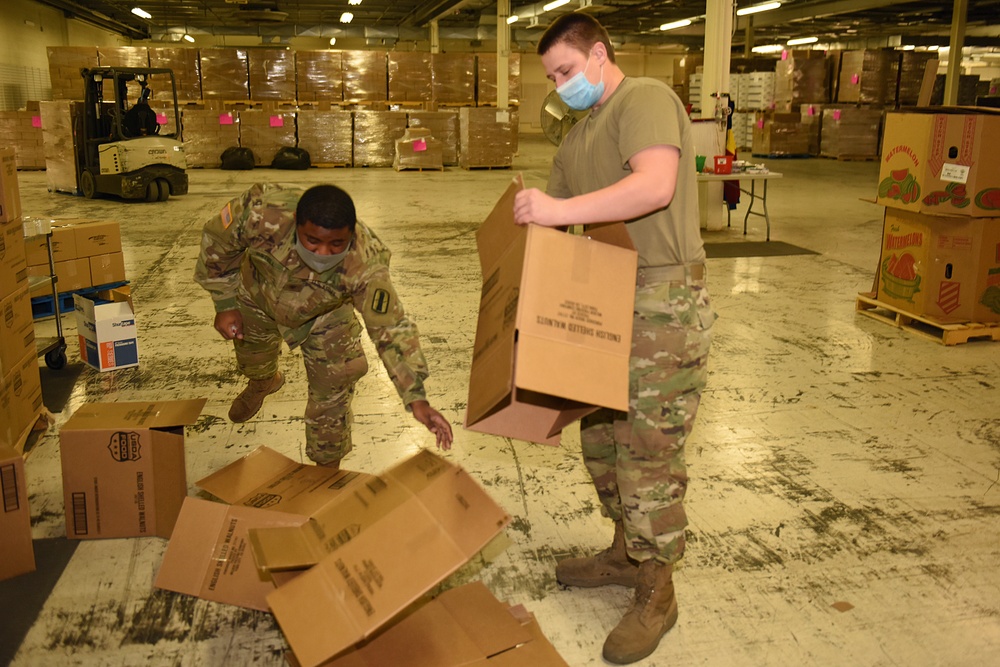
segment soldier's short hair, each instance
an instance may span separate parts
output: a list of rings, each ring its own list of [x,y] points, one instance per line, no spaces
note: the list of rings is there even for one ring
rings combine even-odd
[[[560,16],[546,29],[539,41],[537,48],[537,55],[544,55],[553,47],[558,44],[563,43],[588,55],[595,44],[599,42],[605,44],[610,62],[615,63],[615,52],[608,31],[594,18],[586,14],[575,12],[571,12]]]
[[[299,200],[296,209],[296,224],[300,225],[309,222],[323,228],[330,229],[341,229],[347,227],[353,233],[355,229],[357,220],[355,207],[352,199],[345,191],[333,185],[317,185],[306,190]]]

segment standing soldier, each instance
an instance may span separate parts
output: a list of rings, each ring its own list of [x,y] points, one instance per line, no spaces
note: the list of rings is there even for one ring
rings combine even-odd
[[[515,203],[516,222],[556,226],[624,221],[639,255],[630,368],[630,392],[628,413],[602,409],[581,422],[582,453],[605,512],[616,523],[612,547],[592,557],[561,560],[555,572],[560,583],[577,586],[624,585],[636,587],[632,605],[604,643],[603,656],[612,663],[626,664],[650,655],[678,617],[671,572],[684,551],[686,518],[682,503],[688,480],[683,454],[706,379],[711,327],[715,318],[705,286],[705,253],[700,235],[695,160],[690,124],[681,102],[669,87],[657,80],[626,77],[615,63],[615,52],[605,29],[588,14],[570,13],[557,18],[542,36],[537,49],[546,73],[569,108],[591,111],[566,136],[554,159],[546,193],[535,189],[519,191]]]
[[[336,467],[351,448],[351,402],[356,382],[369,370],[361,344],[361,328],[354,311],[360,312],[372,341],[407,410],[435,435],[438,448],[451,448],[452,426],[427,402],[423,383],[428,373],[415,324],[407,317],[391,283],[389,271],[390,251],[357,216],[349,194],[332,185],[318,185],[306,191],[258,184],[228,203],[206,224],[194,279],[211,293],[216,311],[214,326],[225,339],[234,341],[238,370],[250,380],[230,407],[229,416],[233,422],[246,422],[258,412],[266,396],[279,390],[285,381],[277,365],[283,339],[290,348],[301,347],[308,380],[308,397],[305,415],[307,456],[318,464]]]

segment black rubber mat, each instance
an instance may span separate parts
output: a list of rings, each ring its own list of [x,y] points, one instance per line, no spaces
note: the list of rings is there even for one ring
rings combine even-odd
[[[767,257],[772,256],[811,255],[820,254],[814,251],[778,241],[770,241],[758,242],[749,241],[745,242],[705,243],[706,257],[711,258]]]

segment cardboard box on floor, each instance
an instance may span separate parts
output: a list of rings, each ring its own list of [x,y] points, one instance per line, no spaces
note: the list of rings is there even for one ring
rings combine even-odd
[[[67,537],[71,539],[107,538],[153,536],[169,538],[187,493],[184,447],[184,427],[197,420],[207,399],[199,398],[190,400],[83,404],[60,430],[60,441]]]
[[[375,477],[366,474],[298,463],[267,447],[260,447],[244,457],[197,482],[198,486],[223,500],[226,504],[190,497],[185,499],[155,583],[157,587],[220,602],[268,612],[267,594],[274,591],[276,584],[269,575],[259,573],[253,562],[248,541],[249,529],[300,526],[315,511],[338,496]]]
[[[924,315],[943,322],[1000,322],[1000,218],[974,218],[958,216],[933,216],[887,208],[885,212],[882,248],[877,274],[878,299],[914,315]]]
[[[2,512],[0,512],[0,581],[19,575],[34,571],[36,567],[34,556],[28,501],[23,458],[8,444],[0,442],[0,492],[2,492]]]
[[[443,592],[356,650],[324,663],[323,667],[489,667],[569,667],[544,636],[533,616],[521,606],[509,607],[503,604],[480,582],[474,582]],[[302,665],[292,654],[288,662],[294,667]]]
[[[267,600],[293,651],[305,667],[315,667],[368,637],[477,554],[511,519],[465,471],[430,451],[424,450],[325,505],[300,527],[251,530],[250,538],[258,568],[265,572],[312,567],[267,596]]]
[[[622,225],[601,226],[601,234],[574,235],[536,225],[518,226],[513,220],[513,200],[523,184],[518,174],[477,232],[483,283],[469,385],[469,398],[465,424],[467,429],[553,445],[559,444],[561,429],[600,406],[623,410],[628,408],[628,366],[631,343],[637,255]]]
[[[982,108],[944,107],[931,107],[887,114],[883,134],[877,203],[889,207],[934,215],[955,215],[977,217],[1000,217],[1000,163],[992,157],[1000,153],[1000,110]]]
[[[74,301],[81,361],[100,371],[115,370],[139,365],[137,338],[137,330],[130,289],[128,285],[117,288],[97,291],[91,294],[74,294]]]

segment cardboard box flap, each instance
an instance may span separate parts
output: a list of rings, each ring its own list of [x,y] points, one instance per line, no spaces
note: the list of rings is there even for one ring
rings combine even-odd
[[[238,504],[258,488],[278,477],[282,477],[299,463],[265,446],[261,446],[238,460],[196,482],[198,487],[230,504]]]
[[[470,430],[556,446],[560,444],[560,432],[571,423],[598,410],[596,406],[576,402],[550,395],[515,389],[510,395],[477,418],[475,422],[471,421],[471,409],[467,414],[464,427]]]
[[[636,250],[625,223],[619,222],[615,223],[609,223],[586,225],[584,227],[584,236],[600,242],[630,250]]]
[[[187,496],[181,509],[155,582],[156,587],[223,603],[264,611],[268,611],[266,595],[275,589],[275,583],[268,578],[261,577],[251,563],[245,561],[251,557],[245,547],[249,529],[273,526],[296,526],[305,521],[304,517],[296,515],[247,507],[231,506]]]
[[[82,405],[63,426],[61,430],[81,430],[127,428],[143,428],[158,429],[189,425],[196,422],[207,400],[203,398],[169,401],[102,403],[90,403]]]
[[[524,188],[522,175],[518,173],[497,202],[491,212],[476,232],[477,246],[480,258],[482,275],[485,281],[490,269],[511,244],[519,237],[527,234],[527,226],[513,224],[513,214],[514,200],[518,192]]]

